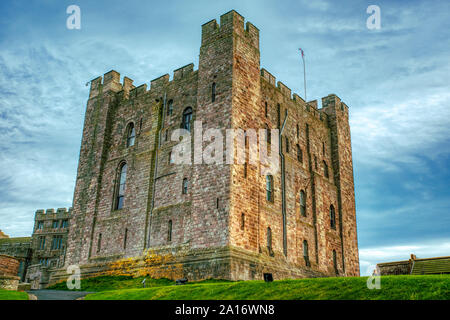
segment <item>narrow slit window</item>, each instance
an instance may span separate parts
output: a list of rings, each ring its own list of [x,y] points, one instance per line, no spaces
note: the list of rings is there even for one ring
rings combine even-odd
[[[303,243],[303,254],[305,262],[305,265],[309,267],[310,266],[309,255],[308,243],[307,240],[304,240]]]
[[[123,163],[120,167],[118,178],[118,184],[116,187],[116,197],[115,210],[118,210],[123,208],[124,199],[125,195],[125,189],[127,170],[127,164]]]
[[[135,128],[133,123],[132,122],[128,125],[127,134],[127,147],[130,147],[134,145],[135,141]]]
[[[216,83],[213,83],[211,89],[211,102],[215,102],[216,98]]]
[[[188,192],[188,180],[189,179],[185,178],[183,180],[182,190],[182,194],[187,194]]]
[[[305,217],[306,217],[306,195],[304,191],[302,189],[300,192],[300,211],[302,216]]]
[[[274,201],[273,192],[273,177],[272,175],[268,175],[267,177],[266,175],[266,197],[267,201],[272,202]]]

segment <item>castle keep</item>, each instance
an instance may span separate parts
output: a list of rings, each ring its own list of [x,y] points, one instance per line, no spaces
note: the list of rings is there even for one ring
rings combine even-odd
[[[122,258],[139,256],[146,248],[159,252],[184,253],[178,258],[188,279],[221,278],[236,280],[262,279],[264,273],[272,273],[274,278],[322,276],[358,276],[359,272],[351,141],[347,107],[335,94],[322,98],[322,109],[317,108],[317,101],[305,101],[260,66],[259,30],[234,10],[220,16],[220,24],[213,20],[202,25],[202,31],[198,71],[191,64],[175,70],[172,78],[167,74],[151,81],[149,89],[146,84],[135,87],[132,80],[114,71],[92,80],[86,111],[64,266],[81,265],[83,274],[99,272],[109,262]],[[225,135],[225,129],[283,129],[281,136],[271,136],[268,140],[280,142],[280,169],[272,175],[260,175],[260,164],[175,164],[171,159],[173,147],[179,142],[171,141],[171,133],[178,128],[194,131],[194,121],[201,121],[203,130],[218,129]],[[204,137],[201,141],[204,150],[211,142]],[[54,279],[68,275],[61,269]]]

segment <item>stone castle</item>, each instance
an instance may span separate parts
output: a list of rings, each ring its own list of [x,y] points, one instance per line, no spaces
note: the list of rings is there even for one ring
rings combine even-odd
[[[220,24],[213,20],[203,24],[198,70],[191,64],[175,70],[172,78],[167,74],[151,81],[149,90],[146,84],[135,87],[132,80],[113,71],[92,80],[86,111],[77,176],[64,259],[65,266],[80,264],[83,276],[101,271],[107,263],[121,258],[139,256],[146,248],[159,252],[183,252],[178,261],[183,267],[184,276],[190,279],[219,278],[235,280],[263,279],[263,273],[272,273],[275,279],[324,276],[359,276],[359,269],[353,173],[348,107],[334,93],[322,99],[322,106],[319,110],[317,101],[305,101],[260,66],[259,30],[234,10],[220,16]],[[280,148],[279,171],[270,175],[260,175],[262,164],[214,163],[175,164],[172,158],[173,147],[179,142],[171,139],[172,132],[181,128],[193,133],[190,139],[205,148],[212,142],[204,135],[198,142],[193,121],[202,123],[202,130],[217,129],[225,135],[225,129],[280,129],[281,135],[265,134],[268,145],[278,140]],[[67,277],[64,268],[56,269],[50,277],[55,281]]]

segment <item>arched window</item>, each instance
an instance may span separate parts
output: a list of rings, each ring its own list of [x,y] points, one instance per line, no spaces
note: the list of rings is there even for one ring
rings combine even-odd
[[[330,224],[331,228],[336,229],[336,223],[335,210],[333,205],[331,205],[330,208]]]
[[[298,144],[297,145],[297,160],[302,163],[303,161],[303,157],[302,150]]]
[[[167,114],[168,116],[172,115],[173,111],[173,100],[169,100],[168,102],[167,109]]]
[[[307,266],[310,266],[309,255],[308,243],[307,240],[304,240],[303,243],[303,254],[305,262],[306,267]]]
[[[269,226],[267,229],[267,248],[270,254],[272,254],[272,234],[271,229]]]
[[[300,212],[302,216],[306,217],[306,195],[304,191],[302,189],[300,192]]]
[[[273,202],[274,201],[273,192],[273,176],[271,175],[267,175],[266,178],[266,197],[267,201]]]
[[[327,163],[324,161],[323,162],[324,177],[326,178],[329,178],[329,174],[328,167]]]
[[[182,190],[182,194],[187,194],[188,190],[188,180],[189,179],[185,178],[183,180]]]
[[[192,110],[192,108],[190,107],[188,107],[184,110],[183,115],[182,124],[182,128],[187,130],[190,131],[191,131]]]
[[[127,165],[124,161],[120,166],[118,178],[116,188],[116,194],[115,199],[116,197],[115,206],[115,210],[121,209],[123,206],[125,193],[125,189],[127,170]]]
[[[211,102],[215,102],[216,96],[216,83],[213,83],[211,89]]]
[[[131,122],[130,122],[127,128],[127,147],[130,147],[134,145],[135,139],[135,128],[133,123]]]
[[[167,241],[170,242],[172,241],[172,220],[169,220],[168,224],[168,228]]]
[[[338,275],[339,273],[337,265],[337,257],[336,252],[334,249],[332,252],[333,264],[333,265],[335,272],[335,274]]]

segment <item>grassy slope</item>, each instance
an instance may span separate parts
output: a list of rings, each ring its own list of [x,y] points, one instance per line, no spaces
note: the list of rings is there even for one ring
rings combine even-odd
[[[5,290],[0,289],[0,300],[28,300],[28,295],[26,292],[22,292]]]
[[[134,278],[130,276],[98,276],[100,277],[87,278],[81,280],[81,288],[74,291],[86,291],[97,292],[114,290],[125,289],[138,288],[142,288],[142,282],[145,277],[138,277]],[[174,284],[174,280],[164,279],[152,279],[148,277],[146,279],[146,287],[149,288],[153,287],[170,286]],[[47,288],[53,290],[68,290],[65,280]],[[225,280],[207,280],[197,283],[218,283],[225,282]],[[192,285],[192,282],[188,283]]]
[[[445,299],[450,299],[450,275],[434,275],[432,276],[385,276],[381,278],[381,289],[369,290],[366,285],[367,277],[339,278],[323,278],[276,281],[272,283],[266,283],[262,281],[220,282],[210,282],[180,286],[164,286],[141,289],[131,289],[100,292],[86,296],[86,300],[118,300],[122,299],[137,300],[159,299],[164,300],[213,300],[228,300],[232,299],[245,300],[271,299],[276,300],[294,300],[299,299],[308,300],[323,299],[376,300]]]

